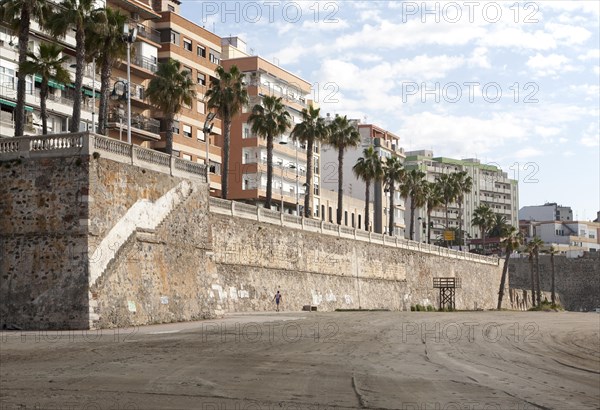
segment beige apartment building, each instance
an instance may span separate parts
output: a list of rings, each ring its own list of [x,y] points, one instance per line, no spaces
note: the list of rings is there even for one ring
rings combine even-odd
[[[352,168],[363,154],[365,148],[372,146],[384,162],[387,157],[396,156],[403,162],[405,157],[403,149],[399,146],[400,138],[396,135],[374,124],[361,124],[357,119],[356,124],[361,137],[361,144],[357,147],[349,149],[345,152],[343,173],[344,181],[344,195],[362,201],[362,208],[359,214],[349,208],[349,204],[344,200],[342,218],[342,225],[351,226],[354,218],[357,229],[364,229],[379,233],[389,233],[389,222],[390,213],[394,211],[394,235],[403,237],[405,228],[404,217],[404,202],[397,190],[394,202],[394,209],[389,209],[391,204],[389,191],[382,182],[377,182],[372,185],[370,197],[373,202],[373,212],[369,227],[364,226],[365,183],[354,175]],[[323,174],[322,185],[324,190],[333,190],[337,192],[338,186],[337,166],[338,160],[338,150],[329,146],[324,146],[321,154]],[[337,200],[335,206],[321,209],[324,213],[324,220],[336,222]]]
[[[254,105],[260,102],[262,95],[274,95],[283,98],[283,102],[292,118],[292,123],[298,123],[301,119],[300,112],[310,104],[311,83],[270,62],[246,52],[246,44],[238,37],[222,38],[223,65],[226,70],[235,65],[244,73],[250,99],[250,105],[244,108],[241,114],[234,118],[231,129],[230,175],[229,199],[242,200],[249,203],[263,203],[266,196],[267,169],[266,160],[267,155],[266,140],[252,134],[248,118]],[[299,143],[291,140],[289,136],[289,131],[275,138],[273,157],[273,208],[288,213],[297,214],[298,210],[302,212],[306,190],[306,177],[307,163],[306,148]],[[319,163],[320,145],[315,144],[314,163],[309,165],[314,167],[313,182],[313,201],[311,205],[313,217],[319,217],[320,203],[320,168]]]

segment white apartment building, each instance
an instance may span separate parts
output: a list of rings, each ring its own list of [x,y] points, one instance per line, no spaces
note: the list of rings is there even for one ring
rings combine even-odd
[[[494,212],[505,216],[508,224],[518,228],[518,181],[508,178],[508,175],[496,166],[483,164],[477,159],[466,159],[460,160],[442,157],[433,157],[433,152],[429,150],[406,151],[405,169],[419,169],[426,173],[427,181],[434,182],[441,174],[450,174],[462,171],[466,171],[473,181],[471,193],[465,194],[462,212],[462,228],[469,239],[480,239],[480,229],[471,224],[473,211],[481,204],[487,204]],[[431,234],[432,242],[440,238],[445,228],[445,212],[442,206],[432,211],[431,220],[433,227]],[[426,242],[426,236],[423,231],[423,223],[426,223],[426,210],[420,207],[415,214],[416,238]],[[448,229],[459,228],[458,205],[454,203],[449,206],[449,224]],[[409,210],[406,211],[406,219],[410,218]]]
[[[547,203],[543,205],[529,206],[524,206],[519,211],[519,220],[548,221],[573,221],[573,212],[571,207],[563,206],[556,203]]]

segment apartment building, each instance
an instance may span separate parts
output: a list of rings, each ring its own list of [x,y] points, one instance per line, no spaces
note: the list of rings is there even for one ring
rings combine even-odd
[[[365,211],[365,203],[364,199],[356,198],[348,195],[344,195],[343,200],[344,211],[342,217],[343,221],[343,225],[353,228],[360,229],[364,229]],[[336,215],[338,195],[337,189],[323,189],[321,193],[321,215],[327,215],[323,220],[330,223],[336,223]],[[374,214],[374,204],[371,199],[369,209],[369,220],[373,222]]]
[[[3,20],[0,24],[0,137],[14,137],[14,113],[17,97],[18,47],[18,36]],[[69,128],[72,114],[75,88],[70,84],[66,85],[50,82],[47,102],[48,122],[48,132],[52,133],[67,132]],[[38,135],[42,133],[42,126],[40,106],[40,90],[41,76],[26,76],[25,125],[24,135]],[[31,24],[28,48],[30,52],[37,53],[41,43],[48,42],[59,43],[64,49],[62,55],[70,56],[65,68],[71,73],[71,79],[75,79],[75,39],[74,32],[70,32],[63,38],[56,39],[42,30],[34,20]],[[92,130],[92,123],[97,121],[97,110],[94,105],[94,91],[100,88],[99,76],[94,76],[91,63],[84,71],[81,119],[79,127],[81,131]],[[104,1],[97,1],[97,7],[104,7]]]
[[[222,38],[222,64],[227,71],[234,64],[244,73],[250,100],[249,106],[244,108],[241,114],[234,118],[231,129],[230,172],[228,198],[252,203],[263,203],[266,197],[267,169],[266,159],[267,155],[266,140],[253,134],[248,119],[254,105],[260,103],[262,96],[273,95],[283,98],[283,102],[292,119],[292,125],[301,121],[301,111],[310,104],[311,83],[258,56],[251,55],[246,52],[246,44],[238,37]],[[275,138],[273,154],[273,207],[284,212],[294,214],[302,212],[306,190],[306,175],[307,165],[306,147],[288,137],[291,130]],[[314,217],[319,217],[320,205],[320,145],[315,143],[314,163],[309,165],[314,167],[313,182],[313,201],[311,208]]]
[[[481,204],[488,204],[493,211],[506,217],[507,222],[516,228],[518,227],[518,181],[509,178],[506,172],[496,166],[483,164],[477,159],[464,159],[460,160],[443,157],[433,157],[433,152],[429,150],[406,151],[405,169],[419,169],[426,173],[427,181],[434,182],[441,174],[450,174],[462,171],[466,171],[473,181],[471,193],[465,194],[462,212],[462,228],[469,239],[481,239],[480,229],[471,224],[473,211]],[[433,225],[431,236],[432,241],[440,239],[445,228],[445,221],[446,215],[442,206],[432,212],[430,221]],[[449,206],[449,220],[448,229],[459,228],[458,204],[454,203]],[[415,225],[420,227],[422,223],[426,223],[426,210],[420,207],[415,214]],[[426,237],[418,228],[417,237],[425,241]],[[406,219],[410,218],[409,212],[406,211]]]
[[[205,95],[221,59],[221,38],[186,19],[179,14],[179,1],[164,0],[155,4],[155,8],[161,13],[161,18],[155,22],[155,27],[159,34],[161,47],[158,53],[159,63],[170,58],[179,61],[183,69],[189,72],[191,77],[196,84],[196,98],[190,107],[185,107],[178,113],[173,129],[173,155],[196,162],[209,163],[211,191],[213,195],[220,195],[221,187],[221,145],[221,123],[220,119],[215,119],[210,134],[205,139],[204,126],[208,112],[204,101]],[[163,131],[162,139],[151,144],[154,149],[164,150],[166,144]],[[155,118],[162,118],[162,113],[154,112]]]
[[[520,220],[520,230],[524,233],[526,242],[537,236],[545,242],[544,249],[548,249],[552,246],[560,253],[565,254],[569,257],[574,257],[581,256],[585,251],[596,252],[600,252],[600,223],[596,222],[585,221],[545,220],[547,221],[525,220]]]
[[[384,162],[387,157],[396,156],[404,163],[405,156],[403,150],[400,146],[400,137],[374,124],[362,124],[356,120],[357,127],[361,137],[361,143],[358,147],[349,149],[345,152],[343,174],[344,184],[343,189],[345,195],[358,199],[363,202],[361,215],[356,215],[356,228],[365,229],[362,217],[364,211],[365,191],[364,181],[360,180],[354,175],[352,168],[363,154],[365,148],[372,146]],[[382,182],[374,182],[372,186],[371,199],[373,203],[373,215],[369,229],[377,233],[388,233],[389,227],[388,219],[391,212],[394,212],[394,235],[403,237],[405,228],[404,217],[404,201],[396,190],[393,210],[389,209],[391,203],[388,191]],[[323,175],[322,182],[323,189],[338,190],[338,150],[330,146],[324,146],[321,154]],[[345,202],[342,217],[342,224],[350,226],[355,215]],[[337,204],[330,209],[324,209],[324,220],[336,222]]]
[[[519,211],[519,220],[549,221],[573,221],[573,212],[571,207],[563,206],[556,203],[545,203],[544,205],[524,206]]]

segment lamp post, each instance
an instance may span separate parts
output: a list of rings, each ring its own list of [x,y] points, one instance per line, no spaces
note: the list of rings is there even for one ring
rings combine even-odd
[[[130,61],[131,47],[132,43],[136,41],[137,35],[137,27],[130,29],[128,23],[125,23],[123,29],[123,39],[127,44],[127,107],[127,121],[128,125],[127,134],[127,141],[130,145],[132,143],[131,138],[131,107],[130,86],[131,82],[130,65]]]
[[[113,89],[110,95],[110,99],[115,101],[120,100],[125,100],[130,101],[128,83],[122,80],[118,80],[113,83]],[[122,118],[123,114],[121,108],[119,108],[118,113],[119,113],[120,127],[119,139],[122,140],[122,122],[123,122]],[[130,143],[130,132],[131,124],[129,111],[131,106],[128,103],[128,143]],[[121,95],[117,91],[117,85],[120,84],[123,86],[123,92]],[[119,106],[122,107],[122,105]]]
[[[280,165],[281,169],[281,180],[280,187],[281,203],[280,212],[283,213],[284,206],[283,189],[283,158],[278,164]]]
[[[92,59],[92,132],[96,133],[95,120],[96,101],[95,94],[96,94],[95,85],[96,68],[95,55]],[[71,68],[75,68],[78,66],[75,64],[71,64],[70,66]]]
[[[207,182],[210,189],[210,177],[209,154],[209,137],[213,127],[213,121],[217,114],[213,112],[209,112],[204,123],[203,128],[203,132],[205,140],[206,148],[206,156],[205,160],[206,172]]]

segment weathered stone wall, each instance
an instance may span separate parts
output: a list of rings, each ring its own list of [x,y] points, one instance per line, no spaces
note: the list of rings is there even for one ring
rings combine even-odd
[[[438,276],[459,276],[462,280],[462,289],[457,290],[456,306],[460,309],[494,308],[501,271],[500,266],[331,236],[209,212],[207,184],[199,179],[188,179],[100,157],[83,156],[2,162],[4,172],[0,173],[1,215],[0,309],[2,324],[28,328],[78,328],[134,325],[208,318],[227,312],[274,309],[273,295],[278,288],[284,295],[284,310],[299,310],[305,304],[317,305],[320,311],[341,308],[382,308],[407,311],[413,304],[438,305],[438,291],[432,288],[432,278]]]
[[[38,159],[34,160],[22,159],[0,162],[0,327],[12,326],[44,329],[49,327],[70,328],[88,328],[87,259],[88,255],[87,234],[88,205],[87,198],[89,187],[87,159],[78,157]]]
[[[563,256],[555,256],[555,289],[560,296],[562,305],[566,310],[577,311],[591,311],[600,306],[600,253],[587,253],[581,258],[567,258]],[[509,270],[510,288],[531,289],[530,271],[530,264],[527,257],[510,259]],[[549,293],[551,289],[551,280],[552,270],[550,255],[539,255],[541,290]]]

